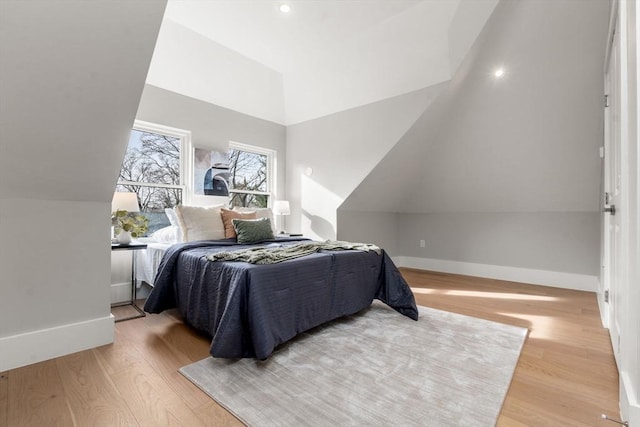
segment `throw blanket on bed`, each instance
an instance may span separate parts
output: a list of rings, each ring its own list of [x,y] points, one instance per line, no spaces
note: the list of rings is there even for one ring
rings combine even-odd
[[[357,250],[367,252],[372,251],[379,255],[381,254],[380,248],[372,244],[354,243],[339,241],[327,241],[323,242],[305,242],[290,246],[276,247],[260,247],[231,251],[217,252],[206,257],[211,261],[226,261],[245,262],[253,264],[273,264],[302,257],[324,250],[334,251],[339,250]]]

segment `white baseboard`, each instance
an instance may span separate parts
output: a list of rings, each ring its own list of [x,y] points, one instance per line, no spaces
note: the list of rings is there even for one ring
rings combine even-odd
[[[0,372],[20,367],[103,345],[114,342],[114,319],[113,314],[105,317],[40,330],[6,337],[0,338]]]
[[[624,421],[628,421],[630,426],[640,425],[640,403],[639,398],[633,390],[631,377],[629,379],[628,372],[624,371],[620,373],[620,403],[621,415]]]
[[[455,261],[403,256],[399,256],[392,259],[397,266],[402,267],[481,277],[539,285],[584,291],[597,292],[598,286],[598,280],[597,276],[541,270],[463,262]]]
[[[609,328],[608,309],[608,304],[604,302],[604,296],[602,295],[602,291],[600,287],[598,287],[597,294],[597,300],[602,326],[607,329]]]

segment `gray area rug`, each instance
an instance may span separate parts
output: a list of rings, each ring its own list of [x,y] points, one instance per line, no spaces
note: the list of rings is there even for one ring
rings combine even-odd
[[[420,318],[417,322],[399,314],[381,303],[375,302],[370,308],[356,315],[343,318],[305,333],[281,347],[267,360],[241,359],[233,360],[208,358],[179,369],[182,374],[247,425],[254,426],[493,426],[496,422],[527,333],[525,329],[419,306]]]

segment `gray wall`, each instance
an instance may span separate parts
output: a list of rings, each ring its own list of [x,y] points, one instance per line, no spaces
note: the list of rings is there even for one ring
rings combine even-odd
[[[110,203],[165,7],[165,2],[131,1],[127,2],[95,1],[56,1],[0,1],[0,175],[0,234],[3,239],[0,249],[0,371],[113,341],[113,320],[110,315],[109,262]]]
[[[291,231],[299,231],[310,237],[322,239],[335,239],[337,234],[337,209],[375,166],[404,134],[445,86],[437,85],[431,87],[291,126],[287,127],[287,195],[292,205],[292,215],[288,219],[287,227]],[[305,174],[307,167],[314,171],[310,177]]]
[[[276,175],[277,179],[276,198],[284,198],[285,186],[286,129],[283,125],[257,118],[160,88],[145,84],[136,119],[191,131],[194,147],[213,149],[224,151],[228,149],[229,141],[233,141],[265,148],[277,151]]]
[[[372,171],[345,203],[350,209],[424,213],[439,212],[474,212],[597,211],[600,182],[599,148],[602,144],[603,126],[603,60],[608,4],[600,1],[577,2],[570,0],[547,1],[501,1],[457,74],[437,100],[425,112],[407,134]],[[490,73],[499,65],[505,68],[506,76],[498,81]],[[446,97],[449,101],[445,113],[433,111]],[[380,198],[379,193],[394,194],[402,193],[402,197]]]
[[[599,214],[588,212],[554,212],[550,213],[443,213],[421,214],[397,214],[397,237],[399,254],[405,256],[504,266],[590,275],[596,276],[599,271]],[[425,240],[425,248],[419,248],[420,239]]]
[[[571,0],[545,2],[531,1],[500,1],[451,83],[348,198],[341,208],[353,211],[397,212],[397,255],[411,256],[594,275],[599,272],[599,214],[600,160],[598,155],[603,133],[603,62],[608,16],[608,1],[575,2]],[[494,79],[491,72],[498,66],[504,66],[507,75],[501,80]],[[428,246],[421,250],[417,244],[422,237]],[[371,229],[380,225],[374,222]]]
[[[372,243],[384,248],[389,254],[393,255],[398,253],[398,223],[399,215],[395,213],[381,212],[359,212],[355,211],[339,210],[337,214],[337,220],[339,225],[337,239],[345,241]]]

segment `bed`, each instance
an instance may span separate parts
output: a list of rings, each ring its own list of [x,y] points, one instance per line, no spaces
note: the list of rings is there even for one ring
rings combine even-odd
[[[232,358],[253,357],[266,360],[276,347],[303,332],[337,318],[355,313],[369,306],[374,299],[379,299],[405,316],[417,321],[418,313],[412,292],[387,254],[355,250],[323,251],[299,258],[274,264],[258,265],[244,262],[212,261],[206,258],[212,254],[256,247],[280,247],[297,244],[306,239],[292,238],[278,238],[255,245],[238,244],[235,239],[210,240],[176,244],[166,249],[153,282],[153,288],[143,308],[150,313],[159,313],[168,309],[177,308],[186,323],[212,337],[210,352],[213,357]]]

